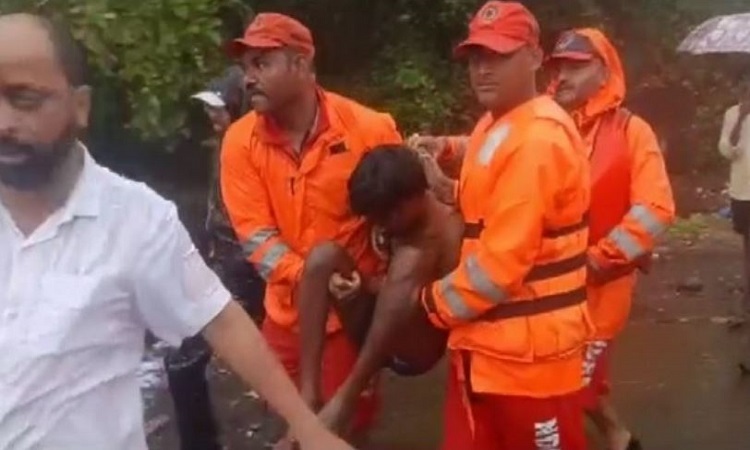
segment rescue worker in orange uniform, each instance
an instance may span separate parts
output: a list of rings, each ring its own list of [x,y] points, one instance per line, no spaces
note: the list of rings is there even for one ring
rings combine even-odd
[[[275,13],[263,13],[256,16],[242,37],[229,45],[230,54],[238,58],[245,70],[248,94],[253,111],[233,124],[225,134],[221,158],[221,188],[228,214],[248,259],[267,283],[265,302],[267,317],[263,325],[263,334],[292,377],[299,381],[301,359],[298,314],[295,293],[309,249],[324,241],[332,241],[344,247],[356,263],[358,273],[365,279],[374,278],[384,266],[371,245],[370,230],[363,219],[356,217],[349,209],[347,183],[350,175],[366,151],[382,144],[396,144],[402,141],[391,116],[374,111],[317,86],[313,63],[315,48],[310,31],[294,18]],[[326,325],[327,335],[322,355],[313,356],[312,364],[322,364],[320,384],[301,390],[310,405],[317,408],[332,395],[347,376],[357,357],[357,349],[343,333],[339,322],[331,314]],[[367,391],[361,398],[354,421],[358,431],[367,430],[377,410],[377,396]]]
[[[593,331],[586,305],[586,254],[588,239],[589,176],[584,145],[571,117],[549,97],[536,95],[535,74],[542,62],[537,21],[520,3],[491,1],[484,5],[470,23],[468,38],[455,49],[456,56],[468,62],[471,85],[480,103],[488,110],[469,137],[458,183],[444,176],[438,182],[456,189],[456,202],[466,223],[460,263],[453,272],[422,290],[421,299],[433,325],[450,331],[448,346],[451,364],[445,418],[444,450],[535,450],[547,448],[570,450],[587,448],[580,397],[584,348]]]
[[[584,367],[584,397],[587,414],[606,437],[609,450],[634,450],[642,447],[619,418],[608,397],[609,391],[608,375],[612,341],[625,327],[630,311],[637,270],[647,271],[656,240],[674,219],[675,209],[670,184],[656,136],[649,125],[641,118],[632,114],[622,106],[626,93],[624,72],[617,51],[603,33],[594,29],[577,29],[562,34],[550,57],[549,63],[555,75],[550,90],[557,101],[571,113],[585,141],[591,165],[592,193],[589,215],[589,273],[588,304],[596,329],[595,337],[588,345]]]

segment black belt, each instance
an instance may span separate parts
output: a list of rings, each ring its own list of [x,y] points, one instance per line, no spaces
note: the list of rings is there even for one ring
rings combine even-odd
[[[505,319],[537,315],[554,311],[577,305],[585,302],[587,298],[587,291],[585,285],[575,290],[536,298],[532,300],[523,300],[500,304],[479,317],[480,321],[493,321]]]
[[[580,222],[564,227],[552,229],[545,229],[543,232],[543,238],[556,238],[582,230],[588,226],[588,214],[585,214],[582,218]],[[477,222],[466,222],[464,225],[463,239],[478,239],[485,227],[484,220],[480,220]]]
[[[569,258],[547,264],[535,265],[530,271],[524,279],[524,283],[530,283],[536,281],[557,277],[569,273],[573,272],[586,267],[588,257],[586,252],[581,253]]]

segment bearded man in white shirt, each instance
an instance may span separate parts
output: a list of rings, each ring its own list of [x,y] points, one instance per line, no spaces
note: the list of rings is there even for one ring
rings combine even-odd
[[[252,322],[201,259],[179,219],[174,206],[143,185],[125,179],[96,164],[77,138],[87,125],[91,100],[86,81],[85,58],[68,31],[37,15],[1,15],[0,20],[0,356],[0,447],[4,450],[79,450],[83,449],[146,450],[136,369],[143,355],[146,328],[172,344],[199,333],[242,379],[261,393],[288,422],[304,450],[352,450],[349,446],[326,431],[300,398],[295,387],[271,353]]]

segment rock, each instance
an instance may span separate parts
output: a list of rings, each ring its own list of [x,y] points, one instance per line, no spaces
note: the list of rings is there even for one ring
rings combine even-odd
[[[697,277],[690,277],[685,280],[677,284],[677,292],[693,293],[697,293],[703,291],[704,285],[701,279]]]

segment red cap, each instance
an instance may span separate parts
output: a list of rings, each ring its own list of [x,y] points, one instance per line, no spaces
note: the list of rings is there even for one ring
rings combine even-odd
[[[555,45],[554,49],[550,55],[550,59],[559,60],[589,61],[595,58],[597,54],[596,48],[588,37],[574,31],[570,31],[562,34]]]
[[[469,31],[467,39],[458,45],[454,50],[454,56],[463,57],[469,47],[480,46],[501,54],[507,54],[515,52],[525,45],[539,46],[539,26],[537,20],[525,6],[516,2],[489,1],[480,9],[469,25]]]
[[[286,15],[275,13],[259,13],[246,29],[243,37],[233,40],[227,47],[228,54],[233,57],[238,57],[249,48],[270,49],[287,47],[298,51],[310,58],[314,57],[315,49],[312,35],[309,29],[297,20]]]

